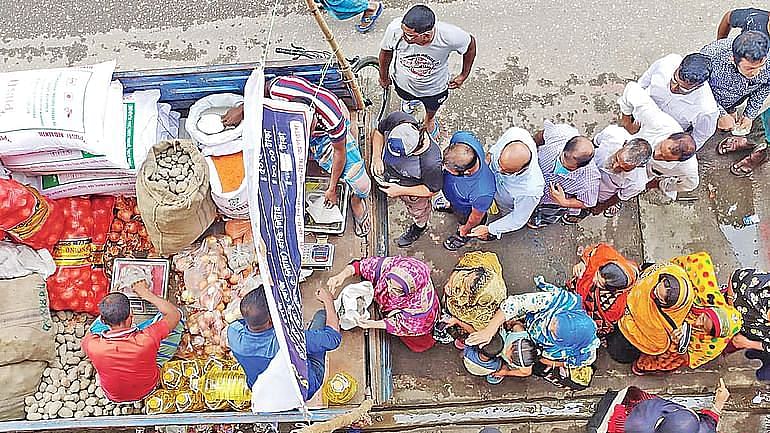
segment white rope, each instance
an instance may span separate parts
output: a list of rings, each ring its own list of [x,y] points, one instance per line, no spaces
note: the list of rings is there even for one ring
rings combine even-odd
[[[265,67],[272,37],[272,33],[274,28],[275,20],[277,13],[277,8],[279,4],[279,0],[275,0],[272,10],[271,15],[270,23],[268,31],[267,38],[265,46],[262,57],[262,66]]]

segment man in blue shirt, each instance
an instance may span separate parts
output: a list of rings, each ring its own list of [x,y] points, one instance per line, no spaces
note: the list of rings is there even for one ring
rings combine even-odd
[[[247,383],[250,389],[260,374],[265,371],[279,349],[278,343],[267,303],[264,286],[260,285],[249,293],[241,300],[240,308],[243,318],[230,324],[227,331],[228,343],[236,360],[242,365],[247,377]],[[325,309],[317,311],[309,330],[305,331],[307,354],[308,376],[308,388],[305,400],[311,399],[321,386],[324,378],[326,352],[336,349],[342,343],[338,319],[331,293],[324,287],[315,292],[317,299],[323,303]]]
[[[490,208],[494,199],[496,190],[495,177],[488,165],[482,144],[472,132],[466,131],[457,131],[451,138],[449,147],[443,152],[444,185],[443,190],[444,196],[451,205],[451,210],[457,215],[460,222],[457,232],[444,241],[444,247],[451,251],[455,251],[464,246],[468,241],[471,230],[480,224],[485,224],[487,212]]]

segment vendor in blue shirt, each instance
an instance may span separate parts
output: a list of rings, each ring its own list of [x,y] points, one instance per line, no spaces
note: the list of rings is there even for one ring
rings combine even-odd
[[[451,251],[456,251],[468,243],[470,231],[475,227],[486,222],[486,215],[492,204],[496,192],[495,178],[486,161],[485,154],[482,144],[472,132],[464,131],[459,131],[452,135],[449,145],[443,153],[444,184],[443,189],[444,196],[451,206],[451,210],[457,215],[460,222],[457,232],[444,241],[444,247]]]
[[[249,293],[241,300],[240,309],[243,318],[230,324],[227,330],[228,343],[234,356],[246,373],[248,387],[252,388],[258,376],[265,371],[278,352],[279,346],[267,304],[264,286],[260,285]],[[305,400],[311,399],[321,386],[324,378],[326,352],[336,349],[342,343],[338,319],[331,293],[324,287],[315,292],[317,299],[322,302],[324,309],[318,311],[311,322],[310,329],[305,331],[308,372],[308,388]]]

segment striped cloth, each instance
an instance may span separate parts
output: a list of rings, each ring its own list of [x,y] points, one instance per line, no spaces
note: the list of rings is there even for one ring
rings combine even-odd
[[[348,130],[343,102],[332,92],[320,86],[315,85],[302,78],[294,76],[274,78],[269,87],[269,96],[273,99],[300,102],[308,102],[315,112],[318,124],[313,134],[314,137],[328,135],[331,141],[337,141],[343,139],[346,135]]]
[[[588,165],[571,172],[565,176],[554,174],[555,165],[568,140],[580,134],[576,128],[566,124],[555,124],[547,120],[544,123],[544,135],[545,144],[538,148],[538,161],[545,180],[545,186],[541,204],[557,204],[551,196],[549,187],[552,182],[556,182],[562,186],[568,198],[575,198],[582,202],[586,207],[592,207],[597,204],[601,175],[593,160]]]

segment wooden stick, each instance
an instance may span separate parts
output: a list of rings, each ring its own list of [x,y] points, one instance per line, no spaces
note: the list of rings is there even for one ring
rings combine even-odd
[[[342,52],[318,7],[314,0],[305,0],[310,12],[314,17],[317,23],[321,29],[332,51],[335,55],[340,66],[341,72],[344,78],[350,85],[357,108],[361,110],[365,109],[363,96],[354,77],[349,63]]]
[[[327,421],[312,424],[301,428],[297,430],[293,430],[292,433],[330,433],[338,429],[346,427],[361,419],[366,416],[373,406],[373,401],[369,399],[362,401],[359,407],[345,414]]]

